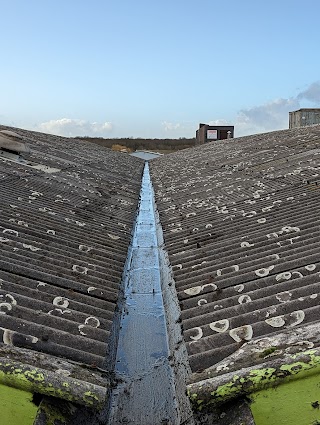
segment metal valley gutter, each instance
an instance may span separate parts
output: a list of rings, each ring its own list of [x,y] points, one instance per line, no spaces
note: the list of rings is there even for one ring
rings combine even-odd
[[[125,289],[125,302],[121,320],[121,324],[116,361],[116,378],[119,382],[111,397],[109,424],[137,424],[141,425],[174,424],[182,423],[179,411],[179,400],[182,396],[177,394],[177,388],[170,344],[167,332],[167,321],[163,304],[162,287],[167,282],[160,282],[166,274],[162,270],[162,260],[163,254],[158,242],[159,229],[154,202],[154,196],[149,171],[149,166],[146,161],[142,182],[140,197],[140,204],[134,230],[132,244],[128,251],[127,268],[124,279]]]

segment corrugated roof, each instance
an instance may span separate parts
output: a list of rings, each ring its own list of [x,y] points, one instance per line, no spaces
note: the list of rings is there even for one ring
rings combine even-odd
[[[311,126],[304,128],[287,130],[211,143],[154,160],[150,164],[158,208],[181,309],[183,330],[194,380],[203,379],[205,375],[199,372],[222,363],[246,342],[266,336],[278,334],[286,329],[294,333],[296,329],[320,320],[319,260],[320,164],[320,126]],[[317,338],[309,346],[318,346],[320,342]]]
[[[114,347],[108,348],[111,336],[116,333],[113,328],[123,270],[139,196],[143,161],[128,155],[121,154],[81,141],[18,129],[14,129],[32,149],[30,153],[23,154],[26,164],[0,158],[0,251],[0,333],[2,342],[7,345],[60,357],[68,361],[105,369],[109,358],[115,355]],[[53,168],[58,171],[48,173],[34,168],[34,164]],[[9,129],[1,125],[0,129]]]

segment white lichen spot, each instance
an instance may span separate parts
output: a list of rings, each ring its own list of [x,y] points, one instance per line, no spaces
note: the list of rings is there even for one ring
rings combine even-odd
[[[47,230],[47,234],[55,235],[56,234],[55,230],[49,229]]]
[[[307,265],[306,264],[305,269],[309,271],[314,271],[316,269],[316,265],[314,264],[309,264],[311,265]]]
[[[92,247],[91,247],[84,245],[79,245],[79,249],[80,251],[88,253],[89,252],[92,250]]]
[[[13,340],[14,332],[8,329],[4,329],[3,334],[3,343],[6,345],[13,345]]]
[[[60,296],[56,296],[58,297],[55,297],[52,303],[56,306],[58,307],[67,308],[69,305],[69,300],[66,298]]]
[[[300,310],[297,311],[293,311],[295,312],[290,313],[290,319],[293,319],[293,321],[290,320],[289,326],[295,326],[303,322],[305,315],[304,311]]]
[[[271,265],[271,266],[264,268],[260,268],[262,269],[255,270],[255,274],[260,277],[264,277],[269,275],[270,271],[272,271],[274,269],[274,265]]]
[[[86,323],[84,324],[92,327],[97,328],[100,326],[100,322],[99,319],[93,316],[91,316],[86,318],[84,323]]]
[[[79,226],[79,227],[83,227],[86,226],[86,223],[77,221],[75,221],[75,224]]]
[[[227,366],[230,364],[226,363],[222,363],[224,364],[221,364],[216,367],[216,371],[219,372],[224,371],[228,371],[230,368]]]
[[[229,273],[234,272],[238,272],[240,269],[241,268],[237,265],[232,265],[232,266],[224,268],[225,269],[218,269],[217,272],[216,271],[218,277],[223,276],[221,275]]]
[[[210,329],[211,329],[216,332],[220,333],[225,332],[229,329],[229,320],[227,319],[221,319],[223,320],[216,321],[209,324]]]
[[[233,329],[229,331],[229,334],[236,342],[247,341],[251,340],[253,336],[253,330],[251,325],[246,325],[236,328]]]
[[[217,289],[217,285],[216,285],[212,283],[210,283],[202,285],[202,290],[203,290],[208,287],[211,287],[212,291],[218,290]]]
[[[208,229],[208,228],[212,228],[213,227],[211,223],[207,223],[209,224],[206,224],[205,228]]]
[[[184,244],[186,244],[190,241],[188,239],[184,239],[183,243],[184,241]]]
[[[12,310],[12,304],[7,302],[0,302],[0,314],[4,314],[3,315],[7,313]]]
[[[285,226],[283,227],[282,228],[280,233],[299,232],[300,232],[300,228],[299,227],[289,226]]]
[[[316,299],[318,296],[318,294],[314,293],[316,294],[311,294],[310,297],[310,299]]]
[[[281,303],[285,303],[290,301],[292,297],[292,293],[291,293],[287,291],[286,292],[280,293],[276,295],[276,299]]]
[[[33,336],[31,340],[32,345],[33,344],[36,344],[39,340],[37,337]]]
[[[266,319],[265,322],[269,325],[276,328],[283,327],[285,324],[284,316],[282,315],[280,316],[278,316]]]
[[[79,333],[83,336],[85,336],[88,334],[83,331],[83,330],[85,327],[85,325],[82,325],[82,324],[78,326]]]
[[[238,303],[241,304],[252,302],[252,300],[250,296],[248,295],[241,295],[238,299]]]
[[[254,246],[253,242],[251,245],[249,242],[245,241],[246,242],[241,242],[240,246],[243,248],[250,247]]]
[[[266,221],[266,218],[259,218],[261,219],[257,219],[257,222],[261,224],[266,223],[267,219]]]
[[[190,336],[190,339],[194,340],[192,341],[197,341],[202,338],[203,334],[202,328],[200,327],[196,327],[191,330],[196,332],[196,335],[194,336]]]
[[[87,291],[89,293],[97,289],[98,288],[92,286],[88,288]]]
[[[78,265],[73,265],[72,267],[72,271],[82,274],[87,275],[89,269],[86,267]]]
[[[184,294],[185,292],[186,294],[191,296],[199,294],[201,292],[202,286],[198,286],[184,290]]]
[[[44,288],[46,285],[46,283],[39,281],[38,282],[37,287],[43,286]]]
[[[270,233],[266,235],[268,239],[274,239],[279,237],[279,235],[275,232],[271,232],[273,233]]]
[[[245,212],[241,215],[244,217],[251,218],[255,216],[257,214],[256,211],[248,211],[250,212]]]
[[[285,272],[278,274],[276,277],[276,281],[287,280],[291,279],[292,275],[291,272]]]
[[[111,234],[107,233],[109,234],[107,234],[110,239],[115,240],[119,240],[120,238],[121,237]]]
[[[17,302],[15,298],[10,294],[6,294],[5,297],[6,298],[7,298],[9,303],[13,305],[17,305]],[[3,297],[2,294],[0,297]]]
[[[201,306],[207,304],[207,300],[205,299],[201,299],[197,302],[198,306]]]
[[[204,262],[203,260],[200,264],[196,264],[191,267],[193,269],[200,267],[207,263],[208,262],[204,260]]]
[[[11,234],[18,237],[19,235],[18,231],[11,229],[4,229],[3,232],[3,234]]]
[[[0,242],[2,243],[6,243],[11,241],[7,238],[0,237]]]
[[[294,344],[295,345],[299,345],[303,346],[308,349],[310,349],[314,347],[314,343],[310,341],[299,341]]]
[[[40,251],[41,249],[37,247],[23,243],[23,248],[31,250],[33,252]]]
[[[56,312],[62,315],[67,314],[72,314],[71,310],[65,309],[66,310],[62,310],[61,308],[56,308],[54,309],[49,311],[48,314],[50,315],[55,312]]]
[[[18,225],[26,227],[29,227],[28,223],[25,222],[21,220],[18,220],[17,223]]]
[[[274,206],[275,205],[270,205],[272,206],[265,207],[260,210],[263,212],[267,212],[271,210]]]
[[[237,292],[241,293],[244,289],[245,288],[243,284],[238,284],[240,285],[235,285],[234,288]]]

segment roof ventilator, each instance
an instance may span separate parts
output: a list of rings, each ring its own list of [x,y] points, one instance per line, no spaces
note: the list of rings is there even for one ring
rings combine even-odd
[[[21,154],[22,153],[29,153],[30,151],[29,147],[24,143],[22,137],[18,134],[14,132],[7,130],[2,130],[0,133],[0,155],[2,158],[18,162],[23,162],[25,161]]]
[[[10,161],[16,162],[22,165],[30,167],[42,171],[46,173],[52,173],[60,171],[60,169],[47,166],[48,165],[39,164],[29,160],[25,159],[21,154],[26,153],[30,153],[30,148],[25,143],[20,135],[12,131],[6,130],[0,130],[0,158]]]

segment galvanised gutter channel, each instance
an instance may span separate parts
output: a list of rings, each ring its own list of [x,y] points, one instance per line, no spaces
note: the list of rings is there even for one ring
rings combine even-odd
[[[113,393],[111,400],[109,424],[133,423],[141,425],[172,424],[181,424],[181,419],[178,406],[181,395],[176,394],[175,376],[170,352],[166,319],[163,302],[161,283],[161,276],[166,274],[161,272],[160,249],[158,242],[159,224],[156,220],[153,189],[150,178],[148,163],[146,161],[142,182],[140,198],[140,205],[134,230],[132,244],[128,251],[127,268],[125,275],[125,303],[121,323],[116,361],[116,377],[119,383]]]

